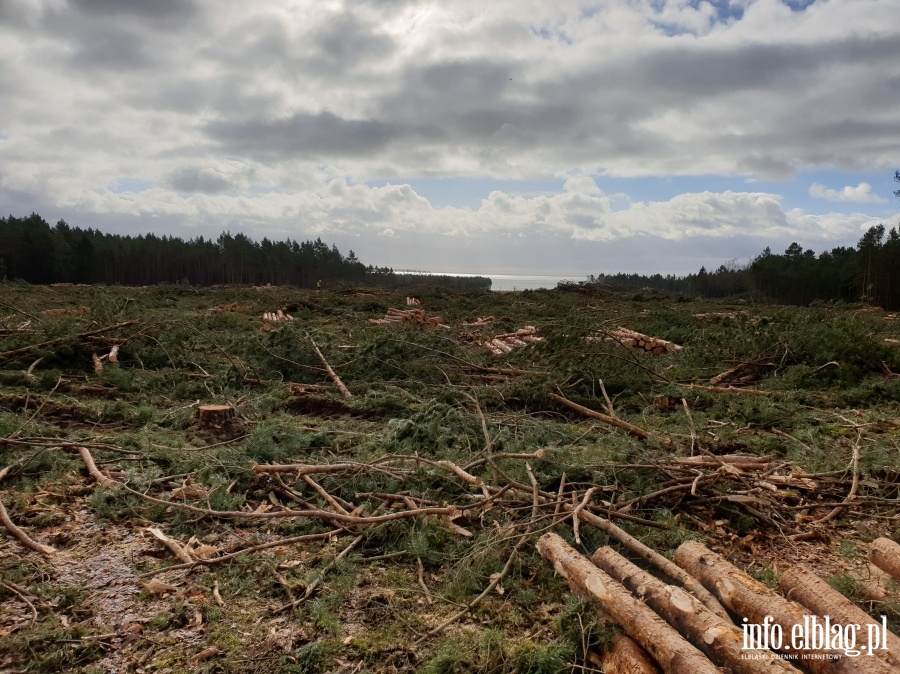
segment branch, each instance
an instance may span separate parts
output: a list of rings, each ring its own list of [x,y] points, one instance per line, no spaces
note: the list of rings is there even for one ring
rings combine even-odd
[[[615,427],[622,429],[632,435],[644,440],[650,439],[650,433],[621,419],[598,412],[573,402],[564,397],[554,393],[550,393],[549,397],[553,400],[590,418],[597,419]]]

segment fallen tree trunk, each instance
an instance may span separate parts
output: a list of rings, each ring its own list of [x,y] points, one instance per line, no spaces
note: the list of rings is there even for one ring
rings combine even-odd
[[[307,335],[309,341],[316,354],[319,358],[329,376],[345,398],[352,398],[352,394],[340,378],[334,371],[312,338]]]
[[[746,621],[746,627],[751,633],[753,645],[767,646],[781,635],[781,644],[788,648],[779,648],[777,643],[772,644],[774,650],[798,657],[797,664],[812,674],[897,674],[891,667],[873,658],[844,657],[841,651],[822,648],[812,648],[812,643],[793,643],[794,627],[802,630],[808,625],[821,624],[822,620],[795,602],[787,600],[752,578],[700,543],[689,541],[682,544],[675,553],[674,562],[693,575],[720,599],[723,604],[736,615]]]
[[[772,653],[769,659],[745,659],[743,632],[730,621],[715,614],[693,597],[680,588],[666,584],[641,569],[608,547],[597,549],[592,558],[592,562],[639,598],[717,664],[736,674],[798,674],[796,669]]]
[[[568,580],[571,587],[579,594],[596,603],[658,662],[667,674],[720,674],[718,669],[699,651],[685,640],[653,611],[636,599],[624,588],[588,561],[556,534],[547,533],[538,540],[537,547],[540,554],[553,563],[554,569]]]
[[[881,537],[875,540],[872,544],[870,550],[870,559],[874,565],[886,572],[895,580],[900,581],[900,545],[890,539]]]
[[[593,664],[599,665],[605,674],[660,674],[660,670],[646,651],[642,648],[632,639],[623,633],[619,633],[610,647],[601,656],[597,657],[592,653],[590,658]]]
[[[798,564],[790,567],[781,574],[779,585],[788,597],[800,603],[812,612],[821,616],[829,616],[833,624],[849,625],[856,624],[861,626],[857,639],[857,647],[873,653],[893,666],[900,673],[900,638],[888,631],[882,634],[883,623],[879,623],[802,564]],[[887,649],[880,649],[883,644]]]

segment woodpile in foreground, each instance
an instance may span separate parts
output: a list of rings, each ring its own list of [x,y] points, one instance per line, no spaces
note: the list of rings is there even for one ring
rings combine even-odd
[[[611,663],[605,670],[644,674],[699,674],[725,672],[733,674],[793,673],[826,674],[887,674],[900,671],[900,639],[888,631],[884,620],[873,619],[802,565],[791,566],[781,574],[780,586],[785,596],[771,590],[695,540],[683,543],[676,552],[674,562],[705,588],[736,620],[732,621],[724,611],[713,610],[686,589],[687,584],[676,578],[671,585],[656,576],[674,579],[673,573],[654,561],[656,575],[643,570],[609,547],[598,548],[590,562],[555,533],[547,533],[538,540],[537,549],[569,583],[571,589],[591,603],[602,622],[615,622],[628,638],[616,640],[602,661]],[[880,538],[872,547],[874,559],[885,544]],[[614,661],[619,649],[627,653],[623,666]]]

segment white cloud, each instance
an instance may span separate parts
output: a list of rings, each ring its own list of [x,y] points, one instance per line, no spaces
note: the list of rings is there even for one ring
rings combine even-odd
[[[865,182],[861,182],[856,186],[846,186],[839,190],[828,188],[818,183],[812,183],[808,189],[810,196],[836,202],[884,203],[888,201],[873,192],[871,185]]]
[[[781,195],[719,188],[659,200],[607,194],[590,176],[723,176],[772,181],[817,168],[892,172],[900,150],[896,122],[900,91],[900,41],[896,0],[838,0],[818,2],[799,12],[778,0],[732,0],[726,3],[673,0],[494,0],[357,0],[287,0],[278,4],[220,0],[168,0],[152,3],[74,0],[0,0],[0,90],[5,93],[0,112],[0,204],[30,210],[69,209],[82,227],[121,216],[168,218],[187,230],[199,223],[240,224],[259,237],[279,232],[342,235],[539,236],[548,233],[570,240],[608,242],[647,236],[670,243],[695,237],[788,236],[823,242],[850,235],[873,218],[863,214],[820,214],[785,207]],[[435,208],[404,181],[464,177],[566,181],[562,192],[526,197],[496,190],[476,208]],[[834,201],[884,204],[868,183],[836,190],[813,184],[810,195]],[[109,187],[134,182],[151,186],[139,193],[117,193]]]

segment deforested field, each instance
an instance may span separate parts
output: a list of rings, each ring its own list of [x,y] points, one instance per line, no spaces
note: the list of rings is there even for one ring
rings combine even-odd
[[[699,601],[715,610],[728,602],[689,569],[679,580],[665,564],[690,567],[689,554],[716,552],[758,582],[751,591],[800,598],[798,575],[809,570],[875,620],[900,628],[900,593],[889,567],[900,524],[900,321],[892,314],[864,305],[774,306],[749,299],[711,302],[659,293],[579,285],[548,291],[469,293],[425,287],[388,291],[357,287],[313,291],[274,287],[41,287],[6,283],[0,291],[0,672],[601,672],[603,658],[620,645],[621,606],[596,604],[553,557],[566,544],[586,559],[619,553],[672,585],[698,586]]]

